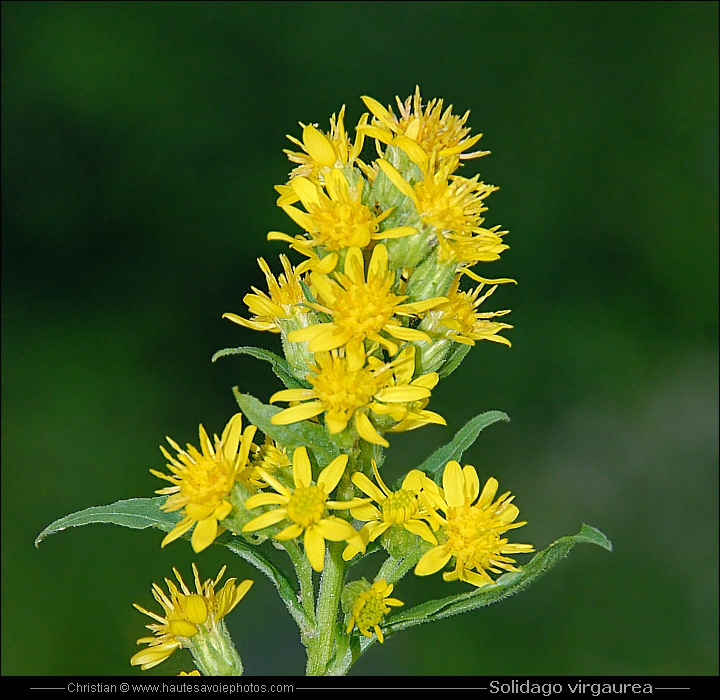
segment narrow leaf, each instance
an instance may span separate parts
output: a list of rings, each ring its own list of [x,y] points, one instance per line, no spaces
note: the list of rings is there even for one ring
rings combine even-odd
[[[477,609],[497,602],[524,589],[563,559],[577,543],[588,543],[600,546],[612,552],[612,544],[602,532],[585,524],[576,535],[562,537],[534,556],[532,560],[518,572],[507,573],[497,579],[496,584],[480,587],[468,592],[429,601],[400,612],[388,619],[388,630],[394,632],[405,628]]]
[[[439,378],[444,378],[451,374],[458,367],[469,351],[472,346],[460,343],[456,343],[449,356],[445,363],[438,372]]]
[[[440,448],[427,458],[418,468],[431,476],[438,482],[448,461],[453,460],[460,461],[464,451],[470,447],[484,428],[500,420],[509,421],[509,417],[501,411],[489,411],[476,416],[457,432],[451,442]]]
[[[226,348],[215,353],[212,358],[213,363],[219,358],[231,355],[238,355],[245,354],[270,363],[275,374],[283,383],[288,388],[309,388],[310,385],[294,375],[288,362],[283,358],[268,350],[249,346],[243,346],[235,348]]]
[[[283,410],[278,407],[264,404],[254,397],[248,394],[241,394],[236,386],[233,391],[236,400],[241,410],[247,418],[263,432],[279,443],[291,450],[303,446],[313,451],[320,464],[326,465],[340,454],[339,448],[329,437],[326,429],[321,425],[307,421],[303,421],[288,425],[275,425],[271,423],[271,417]]]
[[[163,496],[156,498],[137,498],[118,501],[108,505],[91,507],[71,514],[57,520],[46,527],[35,539],[35,547],[39,546],[40,542],[48,536],[69,528],[79,526],[96,523],[110,523],[134,529],[145,529],[153,526],[167,532],[171,531],[179,519],[178,513],[168,513],[160,510],[160,505],[166,500]]]

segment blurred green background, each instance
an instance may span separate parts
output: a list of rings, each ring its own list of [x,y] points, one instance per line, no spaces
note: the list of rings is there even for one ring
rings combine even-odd
[[[128,664],[146,620],[130,603],[152,604],[149,587],[177,566],[188,576],[193,559],[207,578],[227,561],[230,575],[256,578],[255,587],[228,620],[249,674],[295,675],[304,672],[300,638],[267,580],[216,546],[195,557],[185,540],[160,551],[161,533],[97,525],[56,535],[35,550],[32,538],[53,519],[85,507],[151,493],[163,485],[147,471],[165,464],[156,446],[167,436],[196,443],[198,422],[217,432],[233,412],[232,385],[266,400],[280,385],[266,366],[248,357],[209,361],[218,348],[251,343],[279,351],[276,336],[249,332],[221,319],[223,311],[245,312],[242,295],[262,281],[255,258],[275,259],[286,246],[265,240],[267,230],[296,231],[276,205],[273,185],[286,180],[285,133],[300,135],[299,120],[327,126],[329,115],[347,103],[348,125],[356,123],[365,93],[385,104],[420,87],[425,98],[442,97],[460,113],[471,109],[469,124],[492,154],[466,167],[502,189],[490,197],[487,222],[508,228],[511,251],[479,272],[520,281],[497,291],[492,308],[511,308],[513,349],[481,342],[454,375],[436,387],[431,404],[449,423],[393,437],[386,464],[389,479],[416,465],[478,412],[501,408],[513,419],[485,432],[464,458],[514,492],[527,526],[515,538],[541,547],[588,522],[614,540],[614,554],[585,545],[525,593],[484,610],[404,632],[371,649],[351,671],[358,675],[608,675],[717,674],[718,276],[718,8],[716,3],[244,2],[5,2],[2,7],[3,82],[2,275],[2,673],[7,674],[140,674]],[[402,581],[394,593],[409,603],[463,589],[438,577]],[[154,671],[163,675],[192,667],[183,651]]]

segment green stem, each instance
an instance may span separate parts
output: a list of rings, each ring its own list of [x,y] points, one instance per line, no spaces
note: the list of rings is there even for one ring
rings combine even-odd
[[[308,658],[306,675],[311,676],[325,675],[334,649],[337,620],[347,563],[342,558],[342,551],[345,543],[329,543],[321,579],[317,608],[316,638],[312,640],[308,649]]]
[[[296,541],[291,540],[285,542],[284,546],[295,569],[300,589],[300,602],[311,626],[314,627],[315,623],[315,596],[313,583],[312,568],[308,560],[300,549]],[[306,638],[311,631],[310,627],[303,630],[303,642],[306,643]]]
[[[415,566],[424,552],[424,549],[418,544],[407,556],[400,558],[388,557],[382,565],[374,580],[378,581],[384,579],[389,583],[394,585]]]

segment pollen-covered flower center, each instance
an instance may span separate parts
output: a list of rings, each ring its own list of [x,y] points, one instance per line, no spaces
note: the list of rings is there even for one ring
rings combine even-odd
[[[458,560],[463,561],[469,566],[485,568],[491,556],[498,553],[499,545],[499,536],[493,528],[493,524],[483,510],[467,505],[449,509],[445,529],[448,539],[446,546]]]
[[[382,505],[383,521],[395,524],[403,524],[415,517],[419,510],[419,503],[415,493],[406,489],[402,489],[392,493]]]
[[[215,459],[201,457],[193,467],[185,471],[180,485],[181,493],[188,498],[190,503],[199,505],[212,506],[219,504],[229,493],[234,483],[234,465],[221,454],[217,454]]]
[[[363,285],[351,284],[346,288],[339,288],[336,292],[336,302],[334,306],[334,322],[351,336],[363,338],[370,334],[379,332],[392,317],[398,297],[390,291],[391,280],[372,279]]]
[[[380,592],[376,591],[372,589],[365,592],[361,593],[355,605],[353,612],[356,619],[356,623],[359,629],[364,630],[371,628],[379,624],[382,620],[385,613],[388,609],[384,601],[384,597]]]
[[[296,488],[291,497],[287,507],[287,512],[289,519],[305,528],[307,528],[321,520],[325,512],[325,505],[328,497],[321,488],[315,485],[307,487],[300,487]]]
[[[310,204],[309,211],[317,230],[316,235],[323,246],[329,250],[336,250],[352,246],[364,247],[370,241],[370,237],[378,228],[374,215],[367,207],[360,202],[346,201],[328,201],[321,206]]]
[[[382,385],[380,379],[365,367],[355,371],[350,371],[345,363],[335,363],[324,365],[322,372],[314,376],[310,375],[309,380],[316,392],[318,400],[322,403],[327,411],[338,412],[349,417],[357,409],[370,403],[373,397]]]

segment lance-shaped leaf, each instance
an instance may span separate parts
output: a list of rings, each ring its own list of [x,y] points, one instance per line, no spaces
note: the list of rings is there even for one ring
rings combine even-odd
[[[532,560],[517,572],[507,573],[498,578],[494,584],[481,587],[462,593],[426,602],[387,617],[382,627],[385,637],[407,628],[466,612],[490,605],[521,591],[539,578],[566,557],[575,544],[582,543],[594,544],[612,552],[612,543],[601,531],[584,524],[576,535],[562,537],[534,556]],[[333,672],[341,674],[347,663],[348,667],[358,659],[346,657],[337,662]],[[372,645],[376,639],[372,638],[360,637],[360,655]]]
[[[601,531],[584,524],[576,535],[562,537],[534,556],[532,560],[518,572],[507,573],[498,578],[495,584],[481,587],[465,593],[423,603],[393,616],[390,627],[395,631],[426,622],[477,609],[499,601],[522,590],[544,574],[551,568],[565,558],[574,545],[580,543],[588,543],[600,546],[612,552],[612,543]]]
[[[233,387],[233,392],[238,405],[245,416],[264,433],[291,451],[298,447],[304,446],[313,452],[320,463],[326,465],[341,453],[338,446],[331,440],[325,427],[318,424],[305,421],[288,425],[275,425],[271,423],[272,416],[280,412],[281,408],[261,403],[258,399],[248,394],[241,394],[237,387]]]
[[[152,527],[168,532],[174,528],[180,516],[177,512],[169,513],[161,510],[160,506],[166,501],[164,497],[156,498],[139,498],[123,500],[108,505],[91,507],[68,515],[53,522],[38,535],[35,541],[36,548],[48,536],[64,530],[68,528],[98,523],[107,523],[135,529],[144,529]],[[297,600],[297,592],[282,572],[256,549],[240,538],[225,532],[214,543],[225,546],[231,551],[246,560],[266,576],[274,584],[293,618],[301,629],[306,631],[310,623]],[[183,537],[188,540],[191,533],[187,533]]]
[[[223,349],[215,353],[212,358],[212,363],[222,357],[233,355],[248,355],[267,362],[271,364],[272,369],[275,374],[283,383],[288,388],[309,388],[310,384],[295,376],[288,362],[283,358],[268,350],[249,346],[242,346],[240,347]]]
[[[439,378],[444,378],[450,375],[460,364],[470,350],[471,346],[459,343],[455,343],[455,347],[451,351],[448,357],[438,372]]]
[[[96,523],[110,523],[134,529],[145,529],[153,526],[167,532],[172,531],[179,519],[179,514],[161,511],[160,506],[166,501],[164,497],[156,498],[137,498],[118,501],[108,505],[91,507],[71,514],[57,520],[49,525],[34,539],[36,548],[48,536],[69,528],[79,526]]]
[[[455,460],[459,462],[465,450],[471,446],[484,428],[498,421],[510,421],[509,417],[501,411],[489,411],[476,416],[457,432],[451,442],[440,448],[427,458],[418,468],[428,474],[438,482],[448,461]]]

